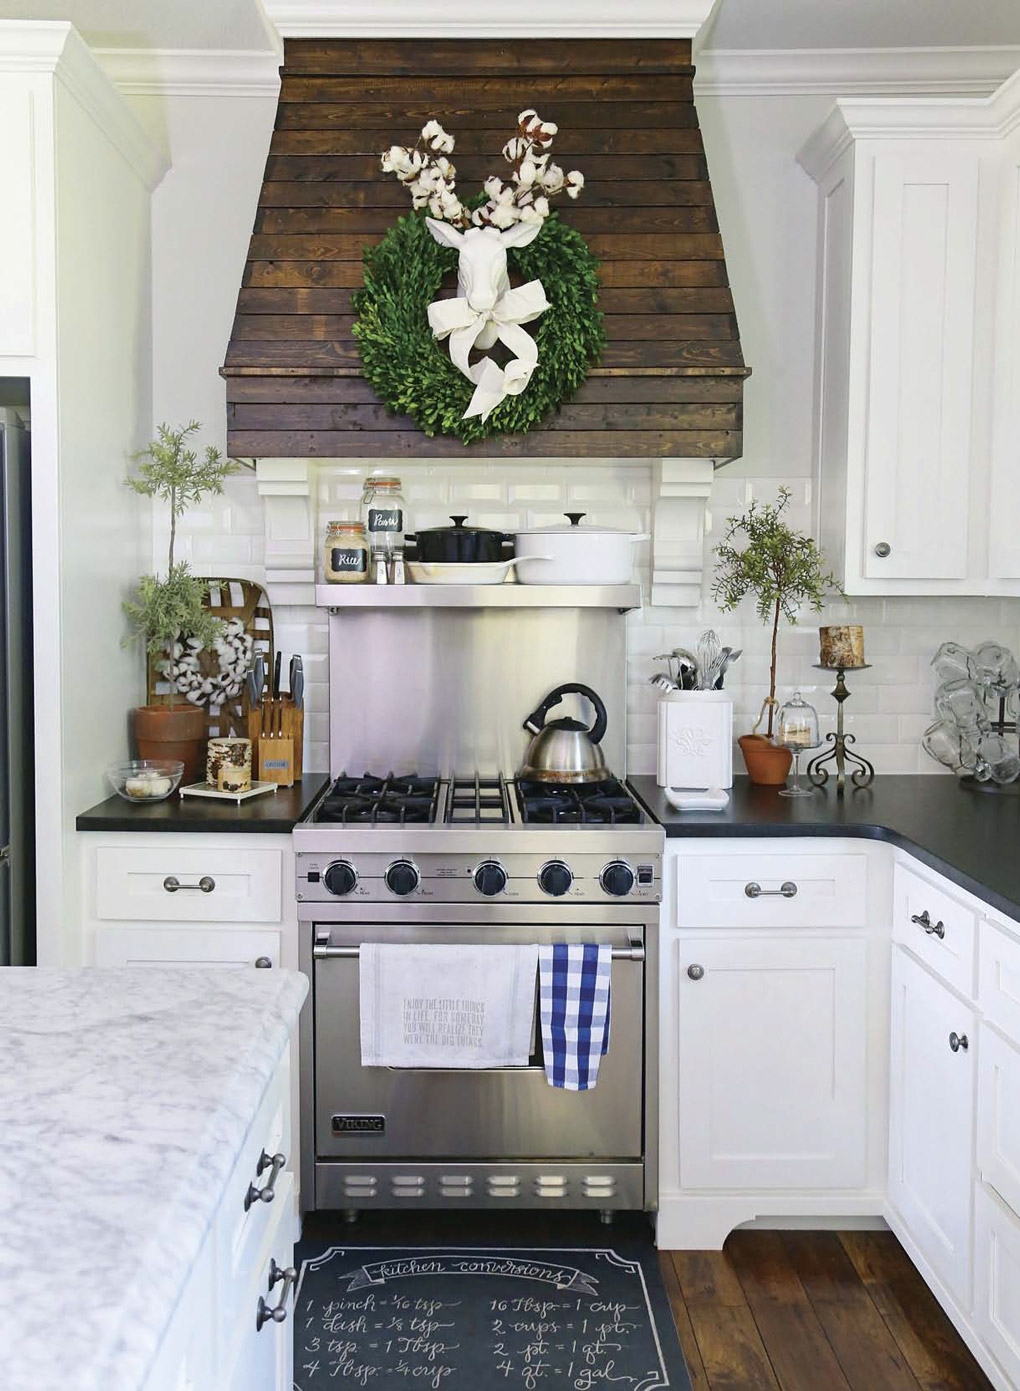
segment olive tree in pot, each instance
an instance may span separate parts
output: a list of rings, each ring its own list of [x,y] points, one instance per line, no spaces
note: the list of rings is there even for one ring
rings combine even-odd
[[[779,786],[786,781],[792,757],[790,750],[774,744],[773,735],[776,710],[777,660],[778,635],[781,616],[794,625],[804,604],[814,612],[821,612],[827,594],[843,595],[835,576],[825,571],[823,557],[813,538],[793,530],[782,518],[792,496],[788,488],[780,488],[776,504],[752,502],[743,516],[728,518],[724,539],[716,549],[717,561],[711,596],[723,611],[732,611],[747,595],[754,595],[758,617],[772,626],[769,692],[751,734],[738,739],[752,783]],[[767,711],[767,733],[757,733]]]
[[[190,637],[207,647],[214,643],[223,625],[207,608],[208,581],[192,574],[187,563],[175,560],[177,525],[184,513],[205,495],[223,493],[223,480],[240,466],[209,445],[201,456],[188,443],[201,426],[194,421],[176,430],[160,424],[156,439],[133,458],[137,469],[124,480],[139,495],[165,500],[170,509],[170,533],[166,576],[142,575],[136,597],[122,605],[138,637],[144,640],[147,653],[162,656],[156,667],[169,683],[167,704],[148,704],[135,709],[134,730],[140,758],[180,759],[184,764],[183,781],[193,781],[197,775],[206,729],[205,709],[178,695],[176,665]]]

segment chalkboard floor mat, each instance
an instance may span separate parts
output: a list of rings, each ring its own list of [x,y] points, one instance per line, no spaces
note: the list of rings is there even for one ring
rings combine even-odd
[[[327,1388],[424,1388],[428,1391],[602,1391],[611,1387],[626,1391],[692,1391],[651,1238],[584,1224],[584,1239],[566,1240],[559,1226],[544,1220],[549,1240],[530,1245],[493,1239],[492,1225],[480,1212],[469,1225],[486,1233],[483,1239],[464,1243],[373,1240],[373,1219],[364,1231],[334,1223],[333,1239],[308,1233],[298,1248],[299,1279],[295,1300],[295,1391],[323,1391]],[[401,1214],[404,1232],[412,1224]]]

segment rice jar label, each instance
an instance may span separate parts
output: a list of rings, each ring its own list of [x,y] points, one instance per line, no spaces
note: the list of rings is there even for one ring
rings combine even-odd
[[[368,565],[368,557],[364,546],[348,548],[340,547],[331,547],[330,558],[330,568],[333,573],[343,572],[350,573],[367,573]]]
[[[377,508],[373,507],[368,510],[368,532],[373,533],[400,533],[403,529],[403,523],[402,508]]]

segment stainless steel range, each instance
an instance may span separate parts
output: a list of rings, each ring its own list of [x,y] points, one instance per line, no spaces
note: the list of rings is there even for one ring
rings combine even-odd
[[[473,776],[415,776],[337,777],[295,833],[302,967],[313,981],[312,1000],[302,1019],[302,1112],[305,1202],[314,1208],[443,1207],[639,1209],[655,1205],[657,926],[661,886],[662,831],[643,812],[624,784],[614,778],[578,785]],[[594,1090],[577,1093],[552,1088],[546,1081],[538,1036],[528,1067],[447,1071],[361,1067],[358,958],[362,942],[461,943],[597,942],[612,946],[611,1042]]]

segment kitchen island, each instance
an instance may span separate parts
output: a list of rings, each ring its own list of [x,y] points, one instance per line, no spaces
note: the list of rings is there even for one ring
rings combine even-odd
[[[166,1346],[189,1286],[200,1280],[208,1318],[249,1275],[217,1257],[248,1249],[247,1233],[232,1229],[221,1244],[218,1229],[225,1198],[233,1221],[233,1180],[266,1185],[269,1176],[247,1171],[247,1149],[263,1150],[262,1113],[274,1116],[263,1138],[272,1151],[286,1144],[289,1116],[288,1051],[308,982],[296,972],[216,971],[171,968],[55,970],[26,968],[0,971],[0,1115],[5,1155],[0,1171],[0,1251],[5,1287],[0,1323],[4,1391],[123,1391],[182,1384],[171,1378],[186,1366],[185,1385],[228,1387],[235,1384],[225,1365],[237,1350],[224,1327],[180,1350]],[[290,1251],[295,1224],[292,1182],[276,1181],[275,1208],[256,1201],[251,1219],[266,1224],[266,1240],[253,1227],[252,1255],[261,1258],[270,1240],[268,1223],[283,1224]],[[254,1331],[257,1290],[270,1299],[260,1265],[244,1290],[244,1327],[236,1341],[242,1352],[248,1323]]]

